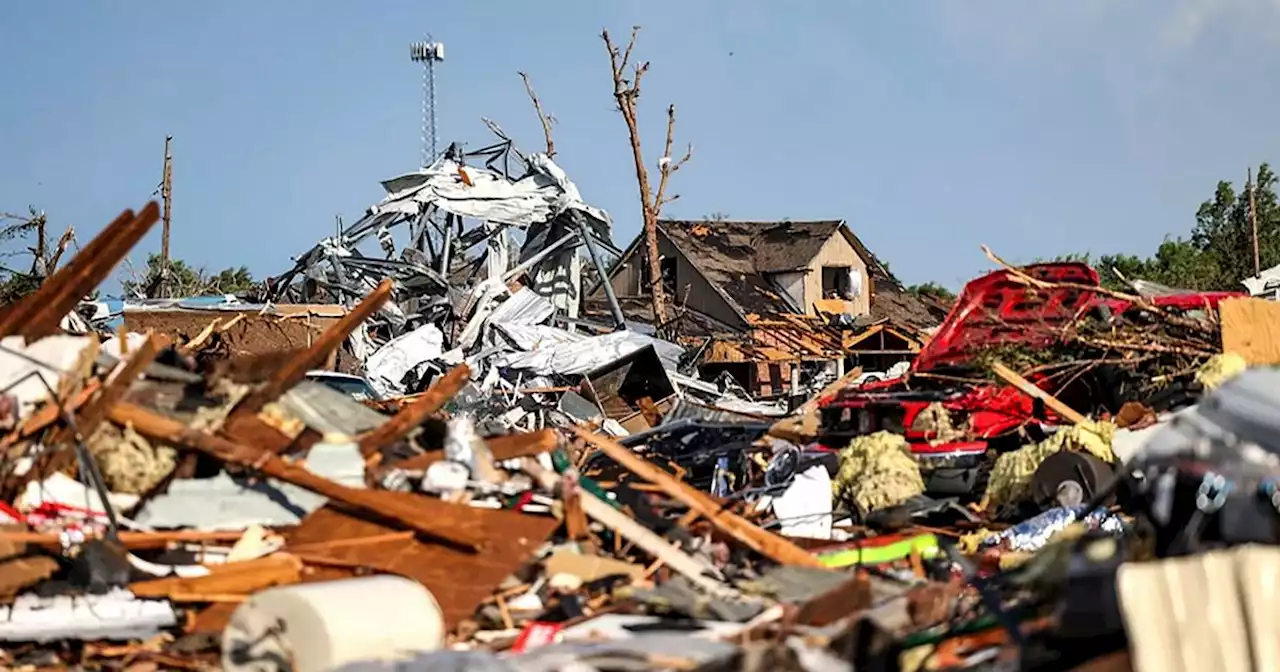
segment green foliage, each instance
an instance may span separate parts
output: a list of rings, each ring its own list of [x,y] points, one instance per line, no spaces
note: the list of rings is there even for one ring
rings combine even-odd
[[[126,296],[135,297],[156,296],[183,297],[226,294],[243,294],[255,291],[258,287],[247,267],[228,268],[210,276],[202,269],[195,269],[182,260],[171,259],[169,263],[169,277],[162,282],[162,261],[159,254],[148,254],[146,271],[141,280],[135,278],[122,281],[122,287]]]
[[[1130,255],[1102,255],[1091,261],[1089,253],[1065,255],[1057,259],[1090,262],[1099,272],[1104,285],[1115,288],[1123,286],[1115,271],[1130,279],[1145,279],[1173,287],[1200,290],[1241,290],[1240,280],[1254,275],[1252,232],[1248,187],[1237,193],[1230,182],[1220,181],[1211,199],[1203,201],[1196,214],[1196,222],[1188,238],[1166,237],[1153,256],[1146,258]],[[1265,269],[1280,264],[1280,200],[1276,199],[1277,176],[1265,162],[1256,171],[1255,201],[1261,268]]]
[[[948,304],[954,302],[957,297],[956,294],[945,287],[935,282],[925,282],[927,283],[918,284],[907,287],[907,291],[917,296],[932,298],[941,303]]]

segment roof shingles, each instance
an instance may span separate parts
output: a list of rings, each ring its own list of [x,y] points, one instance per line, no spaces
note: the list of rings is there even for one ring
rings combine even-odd
[[[807,268],[833,234],[841,230],[844,222],[837,220],[762,222],[718,220],[686,221],[661,219],[658,227],[671,243],[714,284],[718,286],[735,310],[743,315],[788,313],[794,311],[769,281],[765,274],[793,271]],[[845,226],[849,241],[867,265],[873,288],[871,315],[874,319],[886,319],[917,328],[927,328],[938,324],[939,316],[915,296],[906,291],[885,265]]]

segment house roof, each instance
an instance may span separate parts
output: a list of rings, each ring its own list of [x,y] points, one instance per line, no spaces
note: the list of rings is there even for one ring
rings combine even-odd
[[[889,270],[841,220],[790,221],[686,220],[659,220],[658,230],[707,280],[714,289],[744,321],[752,314],[761,315],[793,313],[805,307],[794,306],[765,275],[805,269],[834,233],[842,234],[866,264],[872,284],[871,317],[877,321],[886,319],[918,330],[936,326],[945,315],[945,311],[926,304],[906,290]],[[636,238],[623,254],[624,259],[637,252],[643,235]]]
[[[714,286],[718,287],[733,309],[741,315],[792,312],[796,310],[763,274],[804,269],[843,223],[836,220],[795,222],[703,221],[661,220],[658,225],[662,233]]]

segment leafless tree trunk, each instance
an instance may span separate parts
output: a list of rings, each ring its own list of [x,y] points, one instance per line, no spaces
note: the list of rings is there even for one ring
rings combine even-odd
[[[681,160],[673,162],[670,155],[674,138],[675,106],[669,104],[666,142],[663,156],[659,161],[660,175],[657,193],[650,191],[649,178],[643,156],[637,118],[637,102],[640,95],[641,80],[650,65],[647,61],[634,65],[629,80],[627,71],[639,28],[634,26],[624,52],[614,46],[607,29],[600,34],[609,54],[614,88],[614,98],[628,128],[642,205],[643,227],[647,252],[647,264],[651,281],[652,301],[655,324],[660,325],[667,320],[667,298],[661,275],[660,254],[657,236],[657,224],[663,205],[675,200],[678,196],[665,197],[668,180],[691,156],[692,148],[691,144]]]

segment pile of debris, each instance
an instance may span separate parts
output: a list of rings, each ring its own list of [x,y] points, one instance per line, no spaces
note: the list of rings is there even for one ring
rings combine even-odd
[[[156,204],[124,213],[32,295],[0,312],[0,665],[7,668],[584,670],[589,669],[769,670],[1170,669],[1196,662],[1225,669],[1267,668],[1280,652],[1263,634],[1269,593],[1253,589],[1280,567],[1276,532],[1280,506],[1280,376],[1264,366],[1280,363],[1270,337],[1280,318],[1273,302],[1219,294],[1112,292],[1081,263],[1006,267],[972,282],[911,364],[872,380],[856,369],[819,385],[793,412],[698,378],[695,353],[625,319],[606,281],[612,325],[581,320],[582,248],[602,279],[609,222],[545,155],[524,156],[492,125],[502,142],[479,152],[450,151],[430,168],[384,183],[389,195],[363,219],[301,256],[294,270],[270,283],[267,303],[217,302],[200,313],[187,300],[148,306],[115,325],[99,314],[87,332],[67,318],[157,220]],[[293,325],[286,343],[253,349],[242,328],[252,321]],[[410,244],[396,248],[395,227],[409,230]]]

